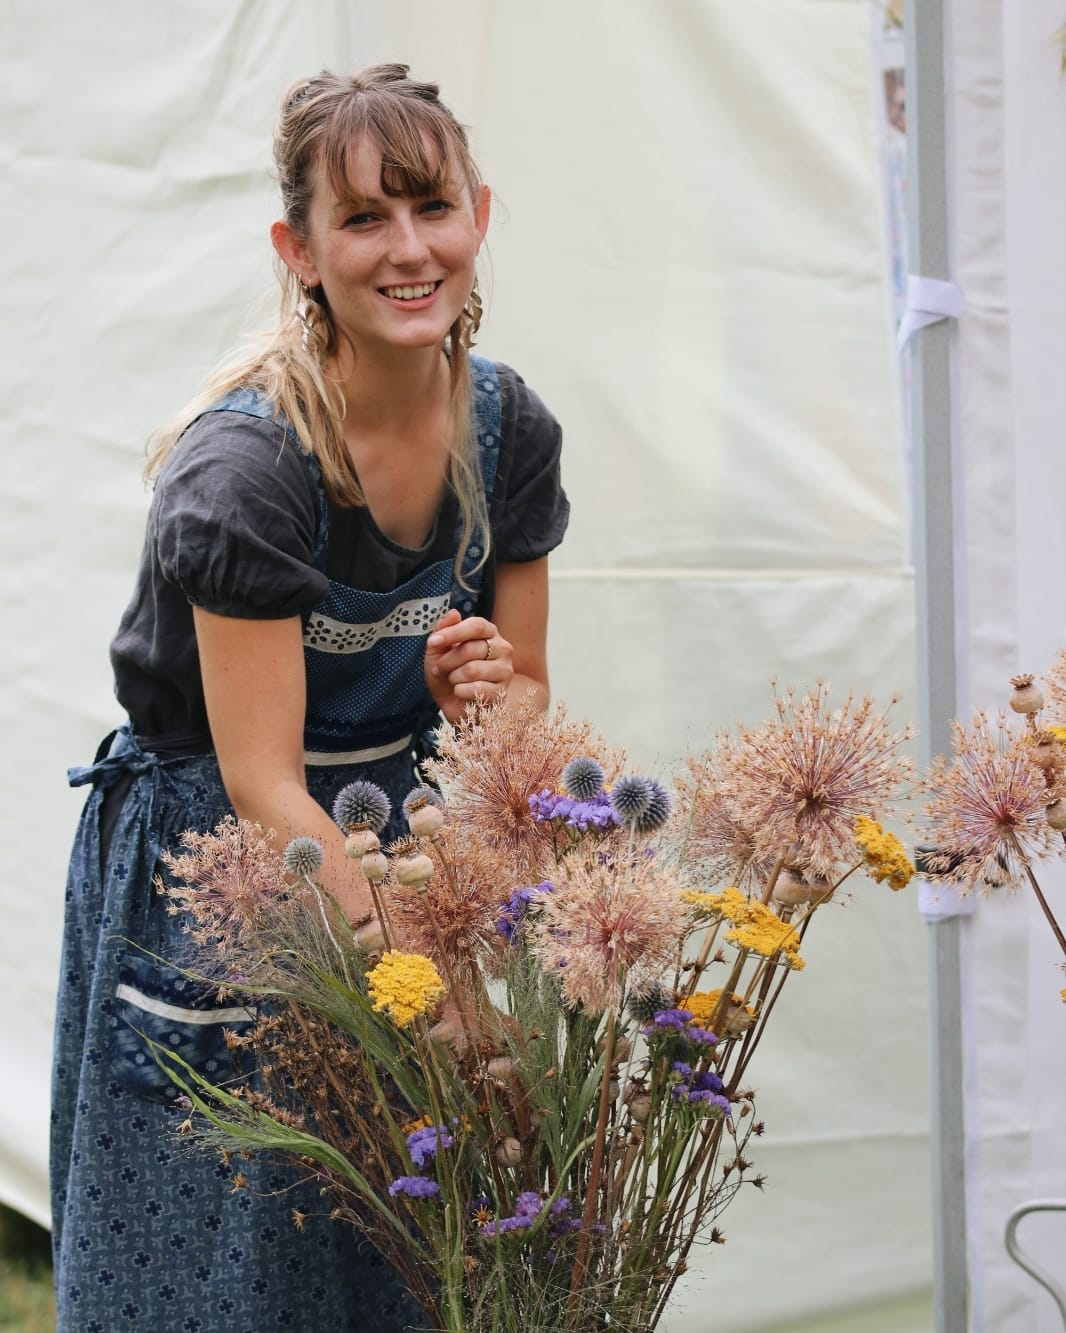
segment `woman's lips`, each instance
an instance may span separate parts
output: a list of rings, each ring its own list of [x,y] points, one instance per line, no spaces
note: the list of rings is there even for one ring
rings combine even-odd
[[[391,285],[379,288],[379,292],[388,299],[396,304],[407,307],[420,308],[431,301],[442,284],[443,280],[397,285]]]

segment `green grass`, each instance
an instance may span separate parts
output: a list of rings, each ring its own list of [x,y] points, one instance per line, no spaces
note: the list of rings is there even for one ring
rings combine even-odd
[[[20,1333],[55,1333],[55,1320],[49,1233],[31,1221],[11,1210],[0,1207],[0,1329],[16,1330]]]

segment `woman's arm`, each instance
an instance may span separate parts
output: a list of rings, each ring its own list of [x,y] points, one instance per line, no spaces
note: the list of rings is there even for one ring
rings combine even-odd
[[[549,698],[546,646],[548,604],[547,556],[527,562],[497,565],[494,621],[475,616],[461,621],[458,611],[450,610],[428,637],[425,661],[426,678],[431,692],[449,722],[455,722],[474,698],[489,700],[505,689],[511,701],[520,699],[533,689],[539,707],[546,710]]]
[[[226,617],[194,607],[194,621],[209,724],[226,791],[238,815],[275,831],[279,848],[296,836],[314,837],[323,847],[324,861],[318,877],[352,921],[362,920],[374,909],[369,889],[355,862],[345,855],[344,834],[306,790],[303,744],[306,693],[301,621],[296,616],[280,620],[254,620]]]

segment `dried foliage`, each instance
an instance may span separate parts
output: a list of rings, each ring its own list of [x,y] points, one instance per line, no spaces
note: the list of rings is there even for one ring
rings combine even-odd
[[[404,804],[412,835],[382,853],[370,837],[359,842],[385,920],[354,932],[310,872],[314,850],[300,844],[281,859],[260,832],[231,822],[174,860],[173,906],[189,915],[213,972],[268,1015],[231,1042],[256,1058],[257,1077],[237,1087],[215,1087],[170,1052],[159,1052],[196,1108],[200,1136],[228,1150],[285,1152],[320,1183],[333,1214],[362,1230],[406,1276],[433,1329],[458,1333],[582,1333],[594,1327],[648,1333],[659,1324],[694,1243],[723,1241],[719,1217],[742,1187],[763,1184],[747,1154],[762,1130],[745,1073],[787,979],[805,966],[800,950],[814,916],[843,880],[863,867],[894,884],[907,876],[907,857],[880,825],[910,767],[897,750],[907,731],[893,731],[868,700],[830,712],[821,688],[797,700],[787,694],[766,726],[719,739],[715,752],[691,763],[674,796],[657,779],[622,772],[623,759],[586,725],[527,706],[477,708],[444,738],[432,771],[445,800],[421,792]]]

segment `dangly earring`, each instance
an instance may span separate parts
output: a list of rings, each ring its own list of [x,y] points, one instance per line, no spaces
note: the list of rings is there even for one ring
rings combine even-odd
[[[296,313],[301,329],[301,343],[304,351],[321,359],[321,334],[316,326],[321,317],[319,304],[314,295],[313,289],[300,275],[296,275],[303,298],[297,305]]]
[[[479,330],[483,314],[483,306],[479,289],[478,280],[476,275],[467,301],[464,308],[464,313],[470,323],[466,333],[465,341],[468,347],[473,345]]]

